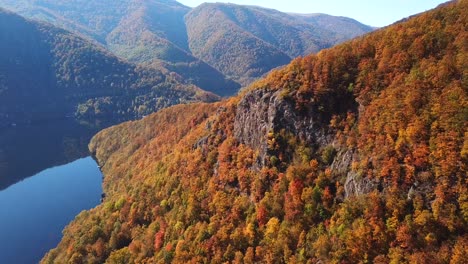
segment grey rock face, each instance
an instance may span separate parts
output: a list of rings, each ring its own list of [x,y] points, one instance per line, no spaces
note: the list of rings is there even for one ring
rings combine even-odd
[[[264,165],[268,155],[267,150],[267,137],[269,132],[277,132],[283,129],[291,133],[307,144],[318,146],[325,146],[331,144],[334,136],[328,132],[326,126],[317,121],[317,114],[311,110],[302,114],[296,111],[293,103],[281,96],[281,91],[275,91],[260,89],[251,92],[244,96],[238,106],[234,126],[234,135],[238,141],[258,151],[259,151],[259,165]]]
[[[345,177],[345,182],[344,186],[345,190],[345,198],[353,196],[357,196],[363,194],[368,193],[377,188],[378,183],[360,175],[356,172],[351,170],[351,165],[354,161],[358,160],[358,157],[353,150],[341,150],[336,156],[331,166],[332,171],[336,174]]]
[[[354,152],[351,150],[343,150],[339,152],[338,153],[335,157],[332,164],[331,165],[331,170],[338,174],[342,175],[346,175],[348,172],[351,164],[355,158]]]
[[[271,92],[262,90],[256,90],[243,97],[237,108],[234,126],[234,135],[238,141],[254,149],[259,151],[259,156],[263,159],[265,158],[267,150],[267,133],[273,130],[275,124],[273,124],[277,111],[274,107],[278,104],[277,95]]]
[[[345,185],[345,198],[347,198],[353,196],[357,196],[368,193],[376,189],[377,183],[372,180],[365,177],[361,176],[357,173],[353,171],[349,171],[346,178]]]

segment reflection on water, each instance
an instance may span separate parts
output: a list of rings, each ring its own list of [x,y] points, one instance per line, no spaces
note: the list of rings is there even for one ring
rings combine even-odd
[[[38,125],[4,128],[0,129],[0,191],[15,183],[33,175],[45,169],[67,163],[89,155],[87,146],[91,137],[100,130],[100,127],[80,124],[72,119],[45,123]]]
[[[62,229],[81,211],[98,205],[102,191],[102,175],[93,159],[89,155],[87,146],[91,138],[101,127],[80,124],[73,120],[62,120],[35,125],[0,128],[0,264],[6,263],[19,264],[37,263],[47,251],[55,247],[62,237]]]
[[[0,263],[23,264],[38,263],[45,253],[56,246],[61,239],[63,228],[83,210],[95,207],[100,201],[102,175],[95,162],[90,156],[62,166],[51,168],[41,172],[0,192]]]

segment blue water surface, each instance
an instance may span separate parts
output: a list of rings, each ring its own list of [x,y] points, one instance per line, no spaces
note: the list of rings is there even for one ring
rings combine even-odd
[[[0,264],[23,264],[38,263],[45,253],[56,246],[61,239],[63,228],[83,210],[92,208],[99,204],[102,191],[102,175],[95,161],[90,157],[85,157],[61,166],[53,167],[36,174],[5,189],[0,191]]]

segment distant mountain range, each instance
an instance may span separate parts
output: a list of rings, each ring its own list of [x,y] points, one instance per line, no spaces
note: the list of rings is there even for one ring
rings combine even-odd
[[[189,85],[179,81],[177,77],[153,68],[147,68],[127,62],[113,55],[105,49],[71,33],[48,24],[28,20],[0,8],[0,126],[18,122],[32,122],[44,119],[61,118],[68,116],[76,116],[81,118],[104,119],[113,121],[133,119],[153,112],[167,106],[184,102],[218,100],[217,96],[193,85]]]
[[[118,56],[134,63],[145,63],[163,72],[175,72],[188,82],[221,95],[232,95],[240,88],[239,84],[226,79],[222,74],[212,67],[191,55],[188,46],[183,17],[191,9],[173,1],[101,0],[97,1],[77,0],[68,1],[46,0],[33,1],[25,0],[1,0],[0,5],[27,17],[49,22],[57,26],[81,35],[101,45]]]
[[[203,4],[193,9],[171,0],[100,0],[96,1],[80,0],[0,0],[0,6],[10,9],[24,16],[49,22],[83,36],[101,45],[120,57],[135,63],[142,63],[164,72],[176,72],[184,82],[193,84],[222,96],[235,94],[241,85],[246,85],[274,68],[289,63],[292,58],[308,54],[373,30],[374,29],[351,19],[322,15],[300,15],[283,13],[275,10],[251,6],[241,6],[230,4]]]
[[[333,16],[319,13],[307,14],[291,13],[290,15],[294,16],[298,18],[319,28],[325,29],[335,33],[335,41],[341,42],[357,37],[370,31],[370,30],[377,29],[377,27],[372,27],[363,24],[353,19],[347,17],[337,16]]]

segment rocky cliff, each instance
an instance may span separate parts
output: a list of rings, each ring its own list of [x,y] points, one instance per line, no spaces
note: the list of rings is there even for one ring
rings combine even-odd
[[[271,148],[272,136],[280,132],[296,136],[298,140],[315,152],[319,153],[326,150],[333,153],[330,162],[330,166],[336,176],[345,179],[345,197],[365,194],[377,189],[379,183],[362,177],[351,169],[351,164],[359,159],[355,154],[356,150],[343,147],[336,139],[336,131],[331,129],[320,112],[309,109],[305,111],[297,111],[294,101],[288,99],[281,90],[258,89],[249,92],[244,95],[237,106],[234,124],[234,136],[240,143],[248,146],[258,152],[256,168],[260,168],[270,165],[270,157],[278,155],[278,151]],[[291,160],[293,153],[281,153]]]
[[[295,135],[306,144],[315,148],[323,148],[331,144],[333,139],[333,134],[329,130],[327,125],[323,123],[322,117],[317,113],[310,109],[305,112],[297,112],[293,102],[284,97],[283,91],[276,90],[261,89],[251,91],[245,95],[237,106],[236,115],[234,123],[234,135],[239,142],[259,151],[259,161],[261,166],[265,166],[269,158],[268,155],[274,155],[274,150],[269,150],[268,141],[272,134],[282,131]]]

